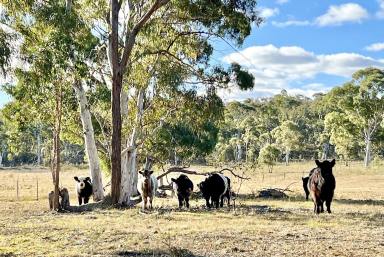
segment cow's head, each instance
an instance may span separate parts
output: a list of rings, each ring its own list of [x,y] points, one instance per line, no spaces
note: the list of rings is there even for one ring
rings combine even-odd
[[[78,187],[81,189],[84,189],[86,184],[87,183],[91,185],[91,181],[90,177],[80,177],[80,178],[76,176],[75,175],[74,180],[78,183]]]
[[[318,160],[315,161],[316,165],[320,168],[322,173],[325,174],[331,174],[332,172],[332,168],[334,167],[335,163],[335,159],[334,159],[331,161],[326,160],[322,162]]]
[[[153,171],[145,170],[143,171],[139,171],[139,175],[140,173],[143,177],[148,178],[153,174]]]

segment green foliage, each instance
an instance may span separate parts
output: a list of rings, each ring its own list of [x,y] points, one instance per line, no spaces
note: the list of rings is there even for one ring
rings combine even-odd
[[[261,164],[266,165],[268,168],[269,172],[272,172],[273,168],[274,165],[275,167],[278,157],[279,159],[280,153],[279,148],[274,145],[271,145],[269,144],[260,149],[260,153],[258,159],[258,163]]]

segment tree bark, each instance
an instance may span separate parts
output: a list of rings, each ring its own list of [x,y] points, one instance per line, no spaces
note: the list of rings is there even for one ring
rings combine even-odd
[[[120,101],[120,97],[122,85],[122,76],[118,71],[116,75],[115,72],[112,77],[113,81],[112,94],[112,146],[111,162],[112,174],[111,193],[112,199],[112,203],[118,203],[120,198],[121,182],[121,130],[122,126],[121,122]]]
[[[144,100],[145,90],[141,88],[138,93],[137,106],[137,110],[135,124],[130,140],[127,141],[127,150],[123,153],[122,170],[121,185],[121,189],[119,203],[123,205],[130,205],[130,196],[137,194],[137,180],[138,178],[136,166],[137,166],[136,160],[137,156],[137,149],[136,142],[141,132],[141,125],[143,116],[144,106]]]
[[[122,85],[122,79],[123,79],[121,66],[119,61],[118,30],[119,3],[117,0],[111,0],[110,3],[111,6],[110,11],[110,30],[108,46],[109,51],[108,53],[112,77],[112,123],[111,162],[112,175],[111,184],[111,192],[112,204],[118,203],[120,198],[121,172],[121,118],[120,100]]]
[[[80,115],[82,123],[86,152],[88,157],[89,163],[89,167],[90,177],[92,178],[93,196],[93,201],[101,201],[104,197],[104,193],[99,159],[94,135],[94,131],[91,116],[89,109],[88,101],[83,87],[80,81],[76,80],[73,86],[79,103],[80,111]]]
[[[54,177],[54,210],[59,210],[60,208],[59,197],[59,187],[60,165],[60,140],[61,126],[62,104],[62,94],[61,85],[60,85],[56,92],[55,103],[55,118],[54,141],[54,166],[53,164],[54,170],[53,169]]]

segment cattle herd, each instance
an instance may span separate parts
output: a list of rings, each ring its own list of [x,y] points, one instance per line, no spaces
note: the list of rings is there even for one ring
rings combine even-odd
[[[335,164],[335,159],[331,161],[326,160],[322,162],[318,160],[315,161],[316,167],[310,171],[308,176],[302,178],[303,186],[307,201],[309,194],[314,202],[314,212],[318,214],[324,211],[324,203],[326,204],[327,212],[331,214],[331,203],[333,198],[336,182],[332,170]],[[226,198],[229,207],[230,204],[231,190],[231,182],[229,178],[219,173],[213,173],[203,181],[197,185],[206,203],[207,208],[215,207],[216,208],[223,207],[224,203],[224,198]],[[153,172],[148,170],[139,171],[139,173],[137,189],[142,199],[142,209],[153,209],[153,200],[156,194],[158,188],[157,179]],[[182,174],[177,178],[172,178],[173,189],[177,195],[179,208],[185,207],[190,208],[189,200],[194,188],[193,182],[186,175]],[[79,205],[87,204],[92,194],[92,183],[90,177],[79,177],[75,176],[76,185],[76,189]],[[69,206],[69,196],[67,188],[62,188],[59,193],[60,199],[60,206],[64,209]],[[53,209],[53,190],[49,195],[50,208]],[[149,200],[149,208],[147,205]]]

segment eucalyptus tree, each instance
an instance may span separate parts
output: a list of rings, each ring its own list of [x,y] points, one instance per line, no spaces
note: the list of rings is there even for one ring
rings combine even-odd
[[[353,74],[353,83],[359,87],[359,93],[354,97],[353,102],[354,108],[349,110],[352,120],[357,122],[358,126],[361,128],[365,143],[365,153],[364,164],[367,168],[371,160],[372,141],[373,141],[382,124],[384,117],[384,71],[376,68],[365,68],[367,69],[360,70]]]
[[[272,132],[273,136],[274,137],[276,141],[276,145],[284,152],[285,156],[285,162],[287,166],[289,164],[290,154],[292,150],[300,149],[301,145],[302,139],[301,133],[299,127],[293,122],[288,120],[283,122],[282,122],[280,126],[276,127]]]
[[[121,184],[122,180],[121,175],[127,173],[122,169],[121,158],[122,152],[125,164],[127,160],[123,153],[129,153],[132,149],[132,134],[126,148],[122,151],[121,144],[122,135],[121,94],[126,80],[136,82],[133,75],[137,66],[144,58],[149,59],[148,55],[162,56],[188,69],[190,81],[212,84],[219,81],[228,83],[227,79],[223,80],[223,76],[229,78],[228,74],[223,74],[222,70],[210,70],[208,61],[212,51],[210,38],[216,37],[234,40],[239,45],[250,32],[252,22],[261,23],[255,9],[256,1],[209,1],[203,0],[191,2],[186,0],[178,1],[164,0],[142,1],[122,1],[112,0],[108,3],[101,1],[78,1],[79,6],[74,5],[73,9],[89,10],[81,14],[92,24],[98,24],[94,31],[100,32],[100,38],[107,39],[107,46],[112,92],[111,106],[112,110],[112,135],[111,154],[112,182],[112,202],[127,204],[126,192],[129,188]],[[250,77],[244,76],[238,66],[234,66],[232,71],[237,74],[236,79],[241,82],[245,81],[249,82]],[[139,99],[143,94],[135,82],[128,86],[136,92]],[[156,64],[152,62],[145,62],[148,67]],[[136,114],[137,123],[143,118]],[[136,110],[142,108],[137,104]],[[125,196],[121,196],[122,191]]]
[[[18,58],[24,60],[25,72],[16,74],[21,81],[20,76],[30,76],[29,70],[47,79],[39,79],[42,88],[49,84],[54,85],[46,93],[56,92],[56,106],[60,107],[62,98],[63,86],[73,88],[79,100],[81,119],[83,125],[84,139],[88,155],[91,176],[93,181],[94,199],[100,201],[103,197],[103,190],[96,148],[89,110],[83,87],[85,83],[90,84],[95,78],[90,75],[90,69],[95,61],[92,58],[98,39],[92,35],[91,30],[79,17],[76,13],[71,11],[71,1],[47,1],[43,2],[25,1],[1,1],[5,11],[1,21],[18,37],[17,39],[21,44]],[[36,101],[36,107],[43,110],[44,106]]]
[[[280,155],[280,153],[279,149],[276,145],[272,144],[268,144],[261,148],[260,153],[258,157],[258,163],[264,165],[265,165],[268,167],[269,173],[272,173],[273,167],[275,166]]]
[[[326,132],[330,135],[330,143],[335,145],[337,154],[341,155],[347,165],[349,160],[353,158],[357,156],[358,150],[360,146],[359,140],[355,140],[359,137],[359,131],[357,126],[349,120],[349,117],[342,113],[338,112],[332,112],[327,114],[325,118],[325,128]]]
[[[336,88],[329,93],[329,100],[334,106],[336,101],[340,113],[345,114],[349,121],[344,127],[346,128],[353,126],[359,131],[359,136],[365,145],[365,152],[364,163],[365,167],[368,167],[371,160],[372,142],[376,140],[376,137],[382,126],[384,115],[384,73],[382,70],[375,68],[368,68],[357,71],[353,75],[353,80],[347,83],[342,87]],[[350,130],[348,128],[346,132]]]

